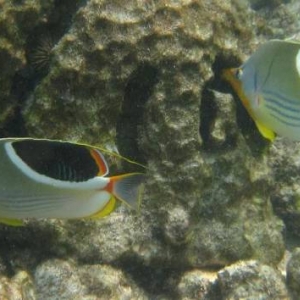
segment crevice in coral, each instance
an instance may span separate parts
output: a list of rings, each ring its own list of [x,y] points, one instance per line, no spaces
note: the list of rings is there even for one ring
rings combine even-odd
[[[290,199],[286,199],[281,195],[274,192],[271,196],[271,201],[274,212],[280,219],[282,219],[285,225],[284,232],[284,236],[286,240],[286,246],[288,247],[292,246],[287,242],[293,241],[293,246],[290,248],[293,249],[297,245],[298,248],[300,244],[300,238],[299,234],[300,230],[300,214],[297,210],[297,201],[295,197],[293,197]]]
[[[45,260],[53,257],[62,258],[56,252],[54,246],[58,239],[58,232],[52,226],[41,224],[37,225],[36,221],[32,221],[23,226],[25,227],[0,226],[0,250],[1,264],[0,268],[3,275],[10,277],[14,276],[18,271],[20,269],[25,269],[33,272],[40,263]],[[24,254],[31,253],[31,256],[26,259],[19,260],[20,251],[23,251]],[[32,242],[33,238],[41,241],[37,244]],[[70,256],[73,253],[68,252]],[[68,251],[72,251],[70,248]]]
[[[235,56],[227,54],[217,56],[212,66],[212,68],[214,75],[205,85],[202,94],[202,100],[200,112],[200,126],[199,130],[202,138],[204,147],[210,148],[210,129],[215,120],[217,114],[216,111],[216,104],[214,104],[214,97],[212,91],[213,90],[223,93],[230,93],[232,94],[236,104],[236,119],[237,125],[253,155],[260,155],[269,143],[266,139],[264,139],[258,131],[254,122],[251,118],[238,97],[235,93],[230,85],[221,78],[222,70],[229,68],[238,67],[241,63]]]
[[[116,130],[117,132],[117,138],[116,136],[118,150],[122,155],[139,163],[146,164],[146,159],[139,147],[139,127],[144,123],[144,107],[158,81],[159,73],[156,68],[148,64],[142,64],[132,73],[126,86],[124,93],[124,98]]]
[[[146,292],[151,298],[156,296],[167,295],[171,297],[171,299],[179,299],[179,295],[175,288],[179,281],[182,274],[185,270],[175,266],[173,267],[169,265],[163,264],[159,262],[147,265],[138,256],[131,254],[125,254],[116,262],[116,266],[120,268],[132,278],[136,284]]]
[[[211,137],[211,129],[214,124],[216,120],[217,114],[217,107],[214,95],[213,90],[224,93],[229,93],[231,90],[229,86],[221,79],[221,73],[223,69],[237,65],[236,62],[231,59],[225,57],[217,56],[214,63],[213,62],[212,68],[214,75],[204,86],[202,93],[201,99],[200,116],[200,125],[199,130],[203,143],[203,148],[209,150],[214,147]],[[220,147],[217,148],[220,150]]]
[[[21,113],[21,109],[18,105],[10,115],[0,127],[0,136],[1,138],[8,137],[23,137],[28,135],[26,130],[25,123],[23,117]]]
[[[24,101],[27,94],[28,86],[30,86],[30,82],[27,77],[22,75],[22,70],[15,74],[12,81],[12,85],[10,91],[10,96],[8,100],[11,104],[11,108],[7,114],[7,115],[0,125],[0,137],[13,137],[26,136],[27,134],[23,117],[21,113],[21,105]]]
[[[207,148],[210,143],[210,129],[216,117],[216,106],[214,100],[213,94],[206,86],[203,90],[201,97],[202,99],[200,113],[200,125],[199,132],[200,130],[200,135],[203,141],[203,145]]]
[[[250,2],[250,6],[253,10],[268,9],[273,9],[284,3],[285,4],[289,3],[292,1],[290,0],[253,0],[251,1]]]

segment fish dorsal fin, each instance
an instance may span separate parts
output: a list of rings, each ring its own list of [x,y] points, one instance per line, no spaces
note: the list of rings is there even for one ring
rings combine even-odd
[[[16,227],[20,226],[24,226],[24,224],[22,220],[17,219],[1,218],[0,219],[0,223],[11,226],[15,226]]]
[[[276,135],[273,131],[266,127],[262,124],[257,121],[255,121],[255,123],[259,131],[262,135],[265,138],[271,141],[271,142],[275,140]]]

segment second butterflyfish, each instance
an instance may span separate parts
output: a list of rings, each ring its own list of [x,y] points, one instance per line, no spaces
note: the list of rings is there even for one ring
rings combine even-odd
[[[21,225],[24,218],[58,218],[62,219],[93,218],[103,217],[114,210],[116,203],[116,198],[133,207],[137,207],[143,182],[145,177],[144,173],[132,173],[108,177],[109,167],[100,149],[91,146],[67,142],[43,139],[17,138],[5,138],[0,140],[0,222],[12,225]]]
[[[272,40],[259,47],[255,53],[240,67],[235,69],[226,69],[223,73],[223,78],[229,82],[239,97],[252,118],[261,134],[266,138],[272,141],[277,134],[292,140],[300,140],[300,43],[293,41]]]

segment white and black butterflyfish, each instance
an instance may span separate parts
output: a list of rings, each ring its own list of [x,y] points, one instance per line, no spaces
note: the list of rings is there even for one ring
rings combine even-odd
[[[256,124],[257,128],[264,137],[272,141],[277,134],[292,140],[300,140],[300,43],[295,41],[290,41],[272,40],[260,46],[257,50],[241,67],[234,69],[227,69],[223,71],[223,77],[230,83],[245,107]]]
[[[0,144],[0,222],[12,225],[22,225],[22,219],[41,218],[75,219],[80,218],[99,218],[107,215],[115,209],[116,199],[126,203],[130,206],[136,208],[139,202],[145,175],[141,173],[130,173],[109,177],[109,168],[102,151],[98,148],[87,145],[55,140],[23,138],[2,138]]]

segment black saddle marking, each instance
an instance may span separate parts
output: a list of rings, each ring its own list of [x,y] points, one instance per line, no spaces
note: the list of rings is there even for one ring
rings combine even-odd
[[[72,143],[46,140],[20,140],[12,143],[12,146],[19,157],[33,170],[38,173],[54,179],[72,182],[83,182],[98,175],[99,169],[94,159],[91,155],[88,147]]]

